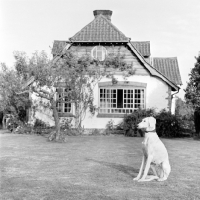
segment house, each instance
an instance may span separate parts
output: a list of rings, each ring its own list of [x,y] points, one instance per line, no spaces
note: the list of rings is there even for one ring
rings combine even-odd
[[[133,41],[119,30],[111,21],[112,11],[108,10],[94,10],[94,19],[73,36],[67,41],[54,41],[52,52],[54,57],[59,55],[65,49],[70,49],[76,51],[78,55],[90,54],[92,58],[103,61],[108,53],[119,53],[124,55],[124,59],[127,63],[131,64],[135,73],[125,80],[120,70],[114,70],[114,76],[117,80],[117,84],[112,84],[111,79],[104,77],[96,86],[94,90],[94,104],[100,109],[92,118],[88,111],[82,124],[85,129],[104,129],[107,123],[112,119],[116,125],[118,123],[123,119],[124,114],[128,114],[139,108],[154,108],[158,111],[164,109],[171,111],[173,106],[173,96],[179,92],[180,87],[182,83],[177,58],[175,57],[165,58],[151,57],[150,46],[150,41]],[[68,117],[75,112],[73,105],[62,103],[60,103],[58,109],[60,118]],[[36,117],[44,119],[47,121],[50,120],[44,113],[37,113]]]

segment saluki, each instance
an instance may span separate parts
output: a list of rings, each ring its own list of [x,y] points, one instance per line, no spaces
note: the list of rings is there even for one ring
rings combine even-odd
[[[169,161],[168,153],[166,148],[162,142],[159,138],[155,130],[156,124],[156,119],[153,117],[148,117],[143,119],[141,123],[138,124],[138,129],[142,129],[146,132],[145,133],[144,139],[142,143],[143,156],[142,163],[140,168],[139,173],[136,178],[132,179],[140,182],[145,181],[150,181],[155,179],[158,181],[163,181],[167,179],[171,171],[171,167]],[[147,175],[149,171],[150,167],[151,168],[154,175],[149,176]]]

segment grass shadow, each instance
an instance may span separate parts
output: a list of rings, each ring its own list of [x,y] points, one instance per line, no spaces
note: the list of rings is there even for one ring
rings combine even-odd
[[[139,173],[139,169],[136,169],[132,167],[116,163],[112,163],[104,161],[95,160],[90,158],[86,158],[86,161],[94,162],[104,166],[109,167],[124,173],[132,177],[133,178]]]

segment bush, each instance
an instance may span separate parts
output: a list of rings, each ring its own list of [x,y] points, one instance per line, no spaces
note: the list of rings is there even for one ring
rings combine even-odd
[[[143,136],[144,133],[140,130],[137,129],[137,125],[141,122],[143,118],[147,117],[152,116],[156,118],[156,131],[159,137],[181,137],[186,136],[184,133],[184,124],[182,120],[179,116],[174,115],[169,112],[165,110],[162,110],[158,113],[156,113],[154,109],[150,109],[142,110],[140,109],[135,111],[131,114],[125,116],[123,122],[123,127],[125,136]]]
[[[156,116],[156,131],[159,137],[181,137],[183,136],[182,131],[183,133],[183,123],[180,117],[176,115],[174,115],[169,112],[165,110],[161,110]]]
[[[139,109],[135,111],[132,114],[128,115],[125,116],[123,122],[124,135],[127,136],[139,136],[137,135],[143,136],[143,132],[142,131],[137,129],[137,124],[142,121],[143,118],[151,116],[155,116],[155,110],[153,109]]]
[[[34,133],[39,134],[45,134],[49,133],[49,128],[50,128],[49,124],[44,122],[44,121],[41,120],[36,118],[36,120],[34,124],[33,129]]]
[[[65,130],[63,131],[68,130],[72,129],[72,122],[71,124],[72,120],[73,119],[63,118],[60,123],[61,129],[61,130]]]
[[[106,125],[106,130],[113,131],[114,129],[114,121],[112,119],[109,121],[108,122]]]

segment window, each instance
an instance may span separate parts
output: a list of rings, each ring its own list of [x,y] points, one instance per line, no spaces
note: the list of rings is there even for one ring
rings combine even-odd
[[[57,109],[59,113],[70,113],[71,111],[71,103],[68,103],[68,99],[65,95],[67,94],[67,89],[63,88],[59,88],[58,90],[57,88],[57,101],[58,99],[57,105]]]
[[[131,113],[135,110],[139,108],[145,108],[145,102],[144,93],[144,89],[112,89],[100,88],[100,113],[105,114],[111,114],[115,113],[120,114]]]
[[[102,46],[96,46],[92,49],[91,54],[94,59],[98,59],[99,61],[103,61],[105,59],[107,52],[106,48]]]

